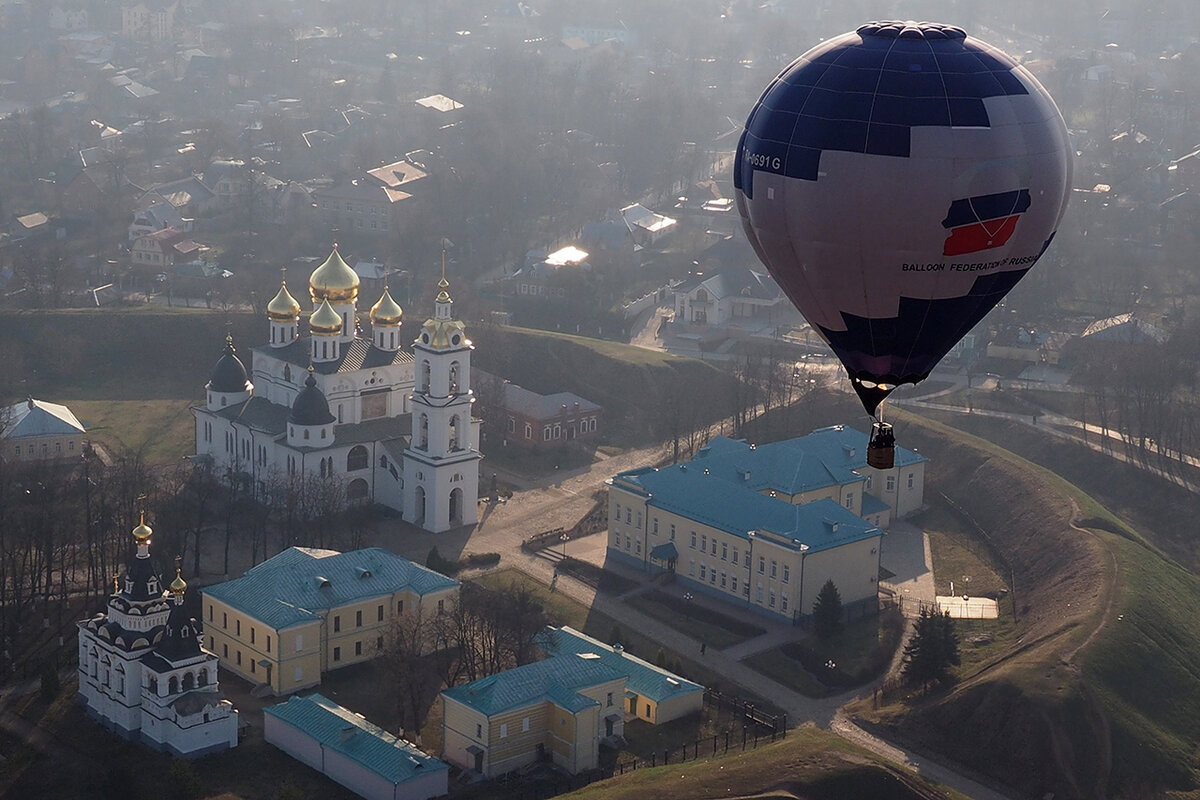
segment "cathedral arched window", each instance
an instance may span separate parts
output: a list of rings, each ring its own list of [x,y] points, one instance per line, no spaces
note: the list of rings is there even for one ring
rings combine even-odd
[[[455,361],[450,364],[449,371],[449,393],[453,395],[457,394],[459,390],[458,386],[459,386],[458,378],[459,374],[459,362]]]
[[[350,482],[347,486],[346,492],[347,500],[352,501],[366,500],[369,489],[367,482],[361,477]]]
[[[194,688],[194,677],[192,673],[188,672],[183,676],[182,687],[183,691],[188,691]]]
[[[303,432],[303,439],[307,441],[310,437],[310,431],[306,429]]]
[[[369,461],[369,454],[367,448],[362,445],[357,445],[348,452],[346,466],[347,471],[353,471],[367,468]]]
[[[207,668],[203,668],[199,671],[198,678],[198,686],[203,687],[207,686],[208,682],[208,673]]]
[[[151,694],[158,694],[158,682],[156,676],[151,676],[149,682],[149,687]]]
[[[178,680],[177,676],[172,675],[168,681],[168,694],[173,695],[178,693]]]

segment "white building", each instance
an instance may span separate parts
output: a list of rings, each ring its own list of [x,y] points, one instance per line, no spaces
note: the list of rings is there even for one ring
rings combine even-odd
[[[85,427],[66,406],[30,398],[25,401],[0,409],[0,458],[9,461],[61,460],[76,459],[81,455],[86,433]]]
[[[402,311],[386,289],[369,312],[370,335],[361,331],[357,315],[359,277],[335,249],[308,281],[313,304],[307,335],[301,335],[301,309],[284,284],[268,306],[269,344],[254,349],[252,381],[229,339],[207,385],[205,405],[196,407],[196,454],[212,458],[219,471],[239,474],[261,493],[274,481],[294,482],[306,478],[342,483],[347,502],[376,502],[402,512],[403,518],[435,533],[477,522],[479,421],[471,419],[470,359],[473,346],[461,321],[454,320],[447,282],[442,278],[433,316],[424,323],[411,353],[402,348]]]
[[[201,632],[199,624],[185,613],[183,603],[187,585],[178,574],[165,592],[150,558],[152,529],[143,522],[133,531],[137,555],[108,601],[107,610],[79,623],[79,697],[90,715],[123,736],[177,756],[193,758],[236,746],[238,713],[219,691],[216,655],[200,647]]]

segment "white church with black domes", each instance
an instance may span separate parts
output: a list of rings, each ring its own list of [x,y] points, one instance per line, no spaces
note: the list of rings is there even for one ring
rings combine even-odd
[[[267,308],[268,344],[253,349],[252,374],[248,374],[229,337],[206,387],[206,404],[196,407],[196,453],[211,458],[217,470],[242,474],[260,492],[277,481],[291,482],[306,478],[334,480],[343,486],[347,503],[377,503],[399,511],[403,518],[434,533],[476,523],[479,475],[479,421],[471,418],[470,356],[473,349],[462,322],[453,318],[449,286],[443,273],[433,317],[423,323],[410,353],[402,344],[402,311],[386,288],[369,313],[369,336],[359,326],[357,304],[360,279],[335,248],[308,279],[313,307],[305,335],[301,329],[301,308],[284,281]]]

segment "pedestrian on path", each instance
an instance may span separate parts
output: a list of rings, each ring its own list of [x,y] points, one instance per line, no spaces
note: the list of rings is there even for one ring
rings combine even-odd
[[[701,655],[705,655],[706,651],[706,642],[702,641],[700,644],[700,653]]]

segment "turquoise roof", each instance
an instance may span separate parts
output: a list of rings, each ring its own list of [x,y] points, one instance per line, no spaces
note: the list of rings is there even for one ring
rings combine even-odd
[[[285,702],[264,708],[265,713],[291,725],[322,744],[326,748],[342,754],[393,784],[399,784],[439,770],[448,770],[449,765],[420,751],[413,745],[398,738],[318,693],[303,697],[293,696]]]
[[[293,547],[250,569],[242,577],[204,588],[204,594],[240,611],[270,627],[280,629],[311,620],[330,608],[406,590],[422,596],[434,592],[459,587],[459,582],[381,548],[369,548],[343,553],[335,551]]]
[[[863,494],[861,504],[861,510],[864,517],[870,514],[874,514],[890,510],[890,506],[885,502],[874,496],[869,494]]]
[[[704,691],[704,687],[658,667],[630,654],[594,639],[567,626],[558,628],[547,627],[538,635],[537,644],[543,651],[552,656],[586,653],[599,655],[601,663],[626,676],[626,689],[657,703],[676,697]]]
[[[622,673],[616,671],[599,658],[585,658],[575,654],[557,656],[492,675],[473,682],[444,690],[442,694],[488,716],[524,707],[540,701],[549,700],[573,713],[598,705],[597,701],[580,694],[580,690],[622,678]]]

